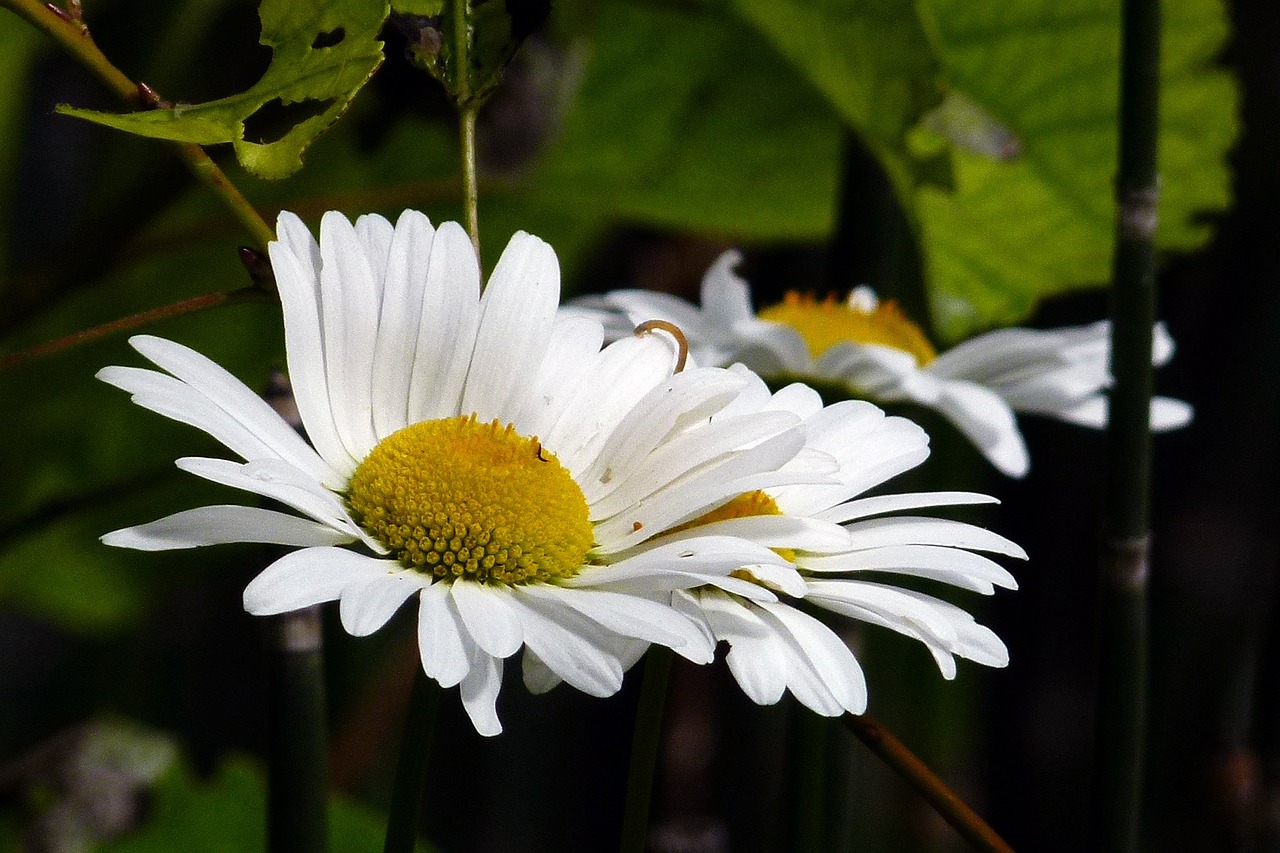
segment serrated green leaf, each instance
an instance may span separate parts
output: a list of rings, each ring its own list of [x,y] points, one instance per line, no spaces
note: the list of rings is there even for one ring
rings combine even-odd
[[[261,42],[273,48],[272,62],[258,83],[244,93],[201,104],[122,114],[113,114],[62,106],[63,113],[143,136],[201,144],[232,143],[240,162],[255,175],[271,179],[285,178],[302,167],[302,154],[316,137],[334,123],[382,61],[382,44],[377,37],[388,12],[387,0],[337,0],[327,3],[304,3],[291,0],[264,0],[259,10],[262,22]]]
[[[902,193],[909,192],[914,182],[905,141],[906,132],[943,97],[939,84],[940,65],[933,46],[911,4],[891,0],[733,0],[740,13],[770,39],[787,58],[825,95],[844,121],[854,128],[879,156]]]
[[[1114,208],[1112,188],[1116,157],[1119,19],[1118,0],[1064,0],[1050,4],[1029,0],[980,5],[956,0],[922,0],[940,41],[944,75],[955,93],[1012,136],[1012,156],[995,156],[979,144],[954,147],[955,192],[925,185],[915,198],[938,331],[950,341],[989,326],[1011,324],[1026,317],[1040,298],[1066,290],[1103,284],[1108,278],[1113,236]],[[1229,179],[1225,157],[1236,132],[1234,80],[1212,64],[1228,33],[1221,0],[1191,0],[1164,6],[1160,158],[1162,189],[1158,246],[1186,251],[1202,244],[1211,233],[1204,216],[1221,210],[1229,203]],[[939,144],[937,128],[921,130],[913,141],[929,150]]]

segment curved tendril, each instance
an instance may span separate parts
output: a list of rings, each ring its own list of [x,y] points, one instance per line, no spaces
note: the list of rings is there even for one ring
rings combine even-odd
[[[678,326],[666,320],[653,319],[645,321],[637,325],[634,332],[636,336],[647,335],[659,330],[669,333],[675,340],[678,348],[676,368],[674,372],[679,373],[685,368],[689,351],[688,342],[686,336]]]

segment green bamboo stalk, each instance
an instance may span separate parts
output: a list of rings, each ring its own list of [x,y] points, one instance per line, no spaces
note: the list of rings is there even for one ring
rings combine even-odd
[[[882,724],[868,715],[845,714],[841,720],[850,731],[918,791],[921,795],[974,849],[988,853],[1013,853],[1013,849],[969,806]]]
[[[441,691],[437,684],[427,677],[420,666],[416,666],[415,679],[410,698],[393,789],[391,807],[384,844],[384,853],[412,853],[417,840],[418,822],[425,789],[431,749],[437,718]]]
[[[272,729],[268,754],[268,850],[272,853],[324,853],[328,848],[327,810],[329,781],[321,619],[318,606],[271,618],[270,625],[271,638],[270,717]]]
[[[1158,197],[1157,154],[1159,81],[1160,0],[1123,0],[1122,20],[1116,246],[1113,261],[1111,363],[1115,384],[1111,394],[1108,434],[1108,483],[1101,576],[1101,639],[1091,849],[1112,853],[1133,853],[1139,845],[1147,689],[1148,628],[1147,605],[1149,554],[1151,452],[1149,419],[1153,384],[1152,329],[1155,318],[1154,240]]]
[[[9,9],[49,37],[103,83],[119,98],[130,105],[152,108],[159,102],[158,96],[146,85],[132,80],[109,61],[93,40],[84,21],[52,4],[45,4],[35,0],[0,0],[0,7]],[[180,159],[198,180],[222,200],[253,238],[258,248],[264,250],[275,237],[274,231],[200,146],[190,143],[173,143]]]
[[[641,693],[633,735],[621,837],[620,853],[644,853],[646,848],[653,783],[661,741],[662,725],[674,652],[664,647],[654,646],[647,652],[641,688]]]

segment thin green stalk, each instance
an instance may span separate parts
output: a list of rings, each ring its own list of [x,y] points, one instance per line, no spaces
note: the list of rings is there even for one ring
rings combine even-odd
[[[1013,849],[969,806],[883,725],[868,715],[846,715],[841,718],[845,726],[887,764],[904,778],[974,849],[988,853],[1013,853]]]
[[[1115,381],[1110,400],[1108,485],[1101,578],[1100,675],[1092,832],[1092,848],[1107,853],[1132,853],[1139,848],[1147,689],[1148,628],[1147,617],[1151,452],[1149,418],[1152,389],[1152,329],[1155,318],[1154,240],[1158,195],[1157,158],[1159,79],[1160,0],[1123,0],[1122,23],[1119,158],[1117,178],[1117,237],[1113,262],[1111,364]]]
[[[478,188],[476,142],[476,120],[479,107],[472,105],[460,106],[460,133],[464,213],[465,223],[478,259],[480,255],[480,244],[478,218]]]
[[[441,690],[438,685],[426,676],[419,665],[415,663],[415,678],[406,715],[405,728],[393,788],[390,812],[384,844],[384,853],[412,853],[416,844],[420,810],[424,794],[430,754],[437,717]]]
[[[35,0],[0,0],[0,8],[7,8],[48,36],[109,88],[119,98],[129,104],[149,108],[157,106],[158,98],[151,89],[132,80],[111,63],[96,45],[83,21],[52,5],[47,5]],[[189,143],[174,143],[179,157],[196,178],[219,197],[251,235],[259,248],[265,250],[268,243],[274,239],[274,231],[200,146]]]
[[[639,703],[633,735],[621,837],[620,853],[644,853],[646,848],[653,783],[661,741],[662,725],[674,652],[664,647],[654,646],[648,651],[645,662]]]
[[[789,716],[787,761],[786,836],[788,848],[796,853],[822,853],[831,849],[828,845],[828,827],[831,817],[828,796],[830,781],[829,758],[833,745],[828,719],[813,713],[797,703],[792,703]]]
[[[318,606],[272,618],[270,626],[272,637],[272,672],[270,681],[271,735],[268,757],[268,850],[272,853],[324,853],[328,847],[327,813],[329,781],[321,620]]]

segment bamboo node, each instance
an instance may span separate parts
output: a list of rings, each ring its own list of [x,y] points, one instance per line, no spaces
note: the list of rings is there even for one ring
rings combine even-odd
[[[1146,587],[1149,575],[1151,540],[1149,534],[1145,536],[1116,539],[1107,542],[1105,547],[1107,576],[1113,588],[1124,590],[1138,590]]]
[[[1158,221],[1158,205],[1160,192],[1158,186],[1149,186],[1141,188],[1121,189],[1118,194],[1119,219],[1118,223],[1119,233],[1122,239],[1131,240],[1150,241],[1155,237]]]
[[[322,623],[319,605],[283,614],[272,620],[272,640],[277,649],[285,653],[299,654],[314,653],[322,650]]]

